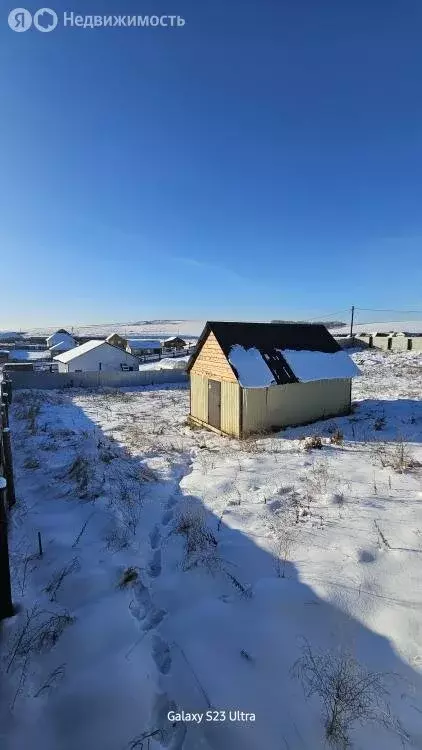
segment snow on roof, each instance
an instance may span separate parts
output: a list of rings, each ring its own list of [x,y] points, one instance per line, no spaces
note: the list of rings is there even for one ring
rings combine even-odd
[[[297,378],[281,352],[285,350],[301,350],[334,353],[341,350],[340,345],[322,324],[308,324],[284,323],[280,324],[239,322],[211,322],[207,323],[196,348],[188,364],[189,373],[208,335],[213,334],[227,359],[233,347],[237,345],[245,350],[256,349],[264,360],[272,375],[272,380],[278,385],[297,382]],[[260,384],[264,387],[267,379]]]
[[[75,340],[69,333],[65,332],[56,331],[55,333],[46,338],[47,345],[51,343],[51,344],[62,343],[66,342],[71,346],[75,346]]]
[[[154,340],[135,338],[127,338],[127,343],[130,348],[139,349],[161,349],[161,342],[158,340]]]
[[[19,349],[15,349],[9,353],[9,358],[20,361],[43,360],[48,360],[50,357],[50,351],[34,351]]]
[[[61,362],[66,363],[94,349],[107,343],[103,340],[90,340],[79,346],[75,347],[68,351],[58,355],[54,357],[54,359]],[[111,346],[109,343],[107,346]]]
[[[283,350],[280,352],[297,378],[301,382],[308,382],[317,380],[332,379],[351,378],[361,374],[359,369],[345,351],[340,351],[332,353],[315,351],[297,350]]]
[[[57,343],[50,347],[50,352],[55,352],[55,351],[59,352],[64,352],[69,350],[75,347],[75,346],[74,342],[62,341],[58,343]]]
[[[228,357],[230,363],[236,370],[239,383],[244,387],[251,388],[266,387],[276,382],[273,375],[258,349],[254,347],[247,349],[237,344],[231,347]]]

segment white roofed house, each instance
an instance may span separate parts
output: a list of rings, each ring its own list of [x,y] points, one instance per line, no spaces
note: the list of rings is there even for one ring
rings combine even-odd
[[[48,349],[52,357],[57,355],[68,351],[76,347],[76,343],[72,343],[67,340],[55,344]]]
[[[67,346],[67,350],[63,348],[63,352],[76,346],[76,341],[71,334],[64,329],[60,329],[48,337],[47,336],[46,343],[48,348],[50,349],[58,344],[62,344],[63,346]]]
[[[115,372],[126,370],[138,371],[139,367],[139,363],[136,357],[120,348],[102,340],[90,340],[81,345],[54,357],[54,361],[58,363],[58,371],[63,373],[74,372],[90,372],[94,371]]]
[[[190,417],[192,421],[223,433],[243,437],[253,433],[278,429],[285,426],[303,424],[322,418],[349,413],[351,405],[351,381],[360,372],[352,360],[322,324],[289,324],[208,322],[187,367],[190,378]]]

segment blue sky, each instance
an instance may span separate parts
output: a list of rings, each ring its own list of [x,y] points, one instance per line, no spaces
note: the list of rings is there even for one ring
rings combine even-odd
[[[3,264],[0,328],[162,318],[258,319],[315,316],[351,306],[421,309],[422,263],[422,7],[419,1],[339,0],[141,0],[137,2],[86,0],[78,5],[52,5],[61,18],[63,10],[86,14],[178,13],[186,18],[186,26],[175,29],[110,28],[97,30],[58,27],[50,33],[13,33],[6,24],[11,5],[3,6],[0,30],[0,236]],[[26,3],[32,13],[40,6]]]

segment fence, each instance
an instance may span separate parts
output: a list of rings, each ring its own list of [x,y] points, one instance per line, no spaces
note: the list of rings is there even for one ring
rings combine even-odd
[[[12,616],[14,612],[13,607],[11,589],[8,541],[8,522],[9,510],[15,502],[12,456],[8,409],[12,394],[10,382],[2,381],[0,385],[0,620]]]
[[[389,336],[388,334],[384,335],[379,335],[361,334],[356,337],[356,342],[362,342],[370,348],[376,348],[384,350],[397,351],[411,351],[422,352],[422,336],[407,336],[401,335]]]
[[[172,370],[150,370],[130,372],[103,372],[61,373],[12,371],[8,373],[14,389],[38,389],[45,390],[75,387],[76,388],[121,387],[133,387],[164,384],[169,383],[187,383],[188,377],[184,370],[170,369]]]

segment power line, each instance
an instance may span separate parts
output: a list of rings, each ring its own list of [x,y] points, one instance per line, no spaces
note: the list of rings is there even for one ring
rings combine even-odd
[[[338,311],[313,317],[314,318],[306,318],[307,321],[311,321],[315,320],[322,321],[323,318],[331,318],[336,315],[339,315],[346,312],[349,313],[351,309],[345,309]]]
[[[387,309],[380,309],[366,308],[362,308],[356,307],[355,309],[357,310],[375,312],[392,312],[396,313],[413,314],[422,314],[422,310],[409,310]]]

